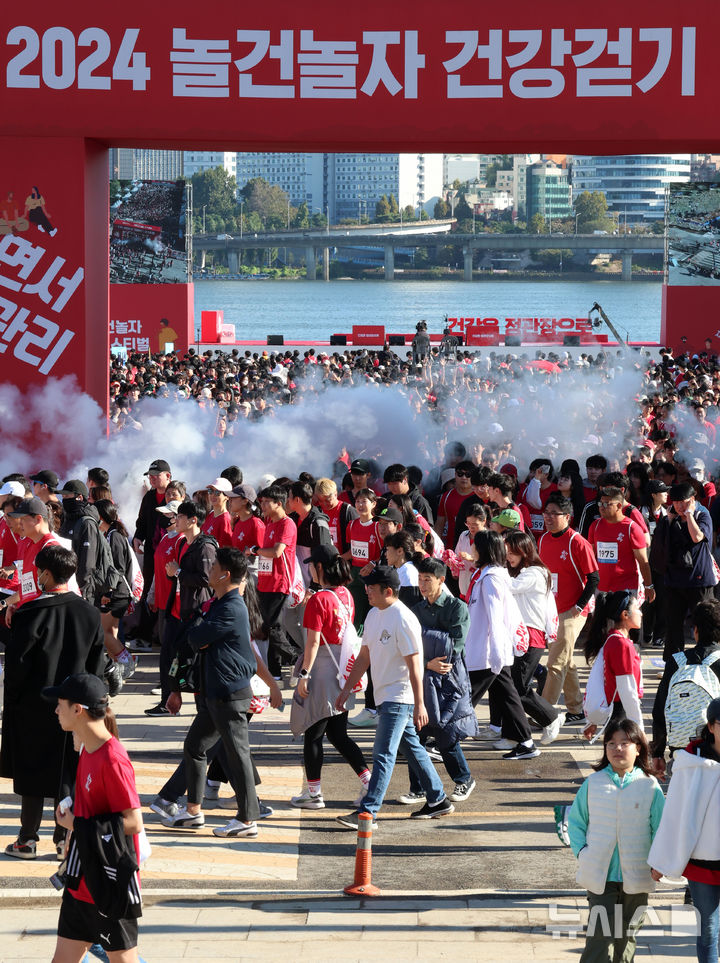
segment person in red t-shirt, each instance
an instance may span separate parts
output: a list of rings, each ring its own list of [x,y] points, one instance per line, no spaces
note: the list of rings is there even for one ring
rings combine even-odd
[[[365,795],[369,784],[370,774],[362,752],[347,732],[348,716],[347,708],[339,713],[334,707],[341,688],[338,678],[339,662],[343,635],[354,614],[353,600],[346,586],[350,580],[350,566],[333,547],[321,545],[314,548],[307,560],[313,580],[322,587],[308,599],[302,624],[308,631],[297,690],[298,697],[304,701],[301,729],[304,740],[303,750],[307,789],[289,801],[294,808],[320,809],[325,807],[321,789],[321,774],[323,759],[322,743],[325,736],[356,773],[361,782],[361,796]],[[299,725],[293,725],[293,716],[297,717],[294,702],[290,725],[295,734]]]
[[[268,651],[268,667],[274,678],[279,679],[283,662],[291,665],[297,657],[297,653],[283,626],[283,610],[295,581],[297,530],[295,524],[285,511],[287,496],[286,490],[279,486],[271,486],[260,493],[260,504],[266,523],[262,545],[249,546],[245,551],[246,556],[258,557],[258,599],[269,642]]]
[[[351,521],[358,517],[358,513],[353,506],[345,502],[341,502],[338,497],[336,483],[330,478],[321,478],[316,481],[314,493],[320,508],[327,515],[331,538],[338,552],[344,555],[350,547],[348,536],[348,528]]]
[[[520,531],[528,531],[532,528],[529,510],[524,503],[515,503],[514,498],[517,487],[517,483],[514,477],[504,473],[493,473],[488,480],[488,491],[492,510],[492,504],[496,505],[501,512],[507,508],[511,509],[519,513],[521,517]]]
[[[574,661],[574,647],[587,618],[589,608],[599,581],[598,564],[590,544],[569,526],[573,510],[571,499],[556,491],[547,500],[544,511],[546,532],[539,538],[538,554],[551,573],[552,590],[555,597],[558,613],[558,635],[548,648],[547,674],[542,693],[544,699],[556,705],[562,690],[567,710],[566,721],[571,724],[581,722],[584,718],[582,693],[579,682],[577,667]]]
[[[58,538],[49,530],[49,513],[45,504],[38,497],[34,496],[23,501],[9,516],[19,519],[23,538],[19,539],[17,566],[20,583],[19,590],[7,598],[6,623],[9,627],[15,609],[29,601],[39,597],[41,593],[38,584],[35,560],[39,552],[45,545],[59,542]]]
[[[531,476],[523,492],[521,502],[528,507],[530,518],[530,528],[537,540],[545,529],[543,511],[548,499],[553,492],[557,491],[557,485],[554,480],[552,464],[547,460],[542,458],[533,460],[530,465]]]
[[[598,503],[601,517],[591,525],[588,540],[593,547],[598,561],[600,575],[599,588],[603,593],[628,589],[637,593],[644,587],[644,597],[650,602],[654,601],[655,595],[647,553],[645,533],[636,522],[625,515],[623,509],[624,500],[622,489],[610,487],[603,489]]]
[[[3,508],[6,514],[0,519],[0,598],[6,595],[10,595],[19,590],[20,584],[17,568],[15,563],[19,556],[19,549],[18,544],[22,536],[20,519],[12,517],[7,513],[14,511],[22,502],[23,498],[19,496],[10,496],[4,499]]]
[[[208,513],[201,530],[216,539],[219,548],[232,546],[233,527],[230,513],[227,509],[229,495],[232,490],[232,485],[227,479],[220,477],[214,480],[207,488],[212,511]]]
[[[435,525],[435,531],[450,548],[456,544],[455,526],[456,518],[462,504],[471,492],[472,488],[472,477],[475,467],[472,461],[461,461],[454,468],[455,477],[454,486],[444,493],[440,498]]]
[[[590,664],[603,650],[605,697],[608,705],[613,707],[612,720],[630,719],[644,731],[641,703],[643,688],[640,656],[629,636],[631,632],[639,630],[642,619],[640,604],[631,591],[627,589],[598,595],[595,612],[585,645],[585,658]],[[595,733],[598,727],[593,724],[586,727],[584,734],[589,740]]]
[[[259,513],[257,506],[257,495],[255,489],[247,484],[240,484],[231,490],[228,500],[228,506],[234,522],[232,541],[232,547],[236,548],[245,553],[247,549],[255,545],[263,545],[266,525]],[[250,571],[257,576],[257,560],[250,557],[248,560]]]
[[[82,674],[68,677],[61,685],[43,689],[43,698],[57,702],[58,721],[63,731],[70,732],[83,748],[78,763],[74,803],[67,807],[64,799],[55,811],[58,824],[90,841],[99,830],[94,827],[93,821],[103,819],[97,826],[104,825],[108,816],[117,815],[122,818],[122,830],[129,843],[126,855],[140,863],[138,836],[143,830],[141,806],[136,788],[134,771],[126,751],[106,725],[106,716],[114,724],[104,684],[97,676]],[[91,944],[101,944],[112,963],[137,963],[137,918],[142,914],[138,872],[134,871],[127,885],[127,916],[116,918],[100,913],[83,874],[76,889],[65,888],[59,919],[55,960],[79,960]],[[119,885],[108,872],[105,884],[93,883],[95,897],[100,896],[97,886],[110,887]],[[75,842],[71,841],[67,871],[73,872]],[[117,863],[108,855],[106,866],[117,871]],[[82,819],[82,827],[74,825]]]

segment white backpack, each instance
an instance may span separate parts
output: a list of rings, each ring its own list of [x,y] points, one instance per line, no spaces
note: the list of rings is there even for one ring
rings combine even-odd
[[[672,748],[683,748],[693,739],[697,737],[697,728],[705,723],[707,705],[714,699],[720,697],[720,680],[711,667],[720,657],[720,652],[711,653],[701,663],[693,665],[688,664],[686,655],[682,652],[673,654],[678,667],[670,680],[665,707],[665,716],[668,745]]]
[[[336,593],[329,589],[321,589],[321,591],[330,591],[343,610],[346,621],[342,634],[340,647],[339,659],[336,659],[333,650],[335,646],[327,642],[321,632],[321,637],[325,643],[328,652],[337,669],[337,678],[341,689],[345,684],[354,666],[362,645],[362,641],[354,627],[349,610]],[[367,687],[367,675],[366,672],[351,690],[355,693],[364,692]]]
[[[609,705],[606,696],[605,689],[604,644],[593,663],[588,678],[583,703],[584,713],[588,723],[596,725],[599,730],[595,737],[600,734],[608,724],[612,715],[615,692]]]

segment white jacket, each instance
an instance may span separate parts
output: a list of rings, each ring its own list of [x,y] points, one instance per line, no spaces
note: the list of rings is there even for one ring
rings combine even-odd
[[[669,877],[680,878],[691,858],[712,861],[720,860],[720,763],[683,750],[675,754],[672,775],[661,822],[648,857],[648,865]]]
[[[525,624],[529,627],[545,632],[546,629],[549,593],[547,571],[544,567],[533,565],[521,569],[516,577],[510,579],[510,588]]]
[[[465,645],[465,661],[469,671],[489,669],[496,675],[506,666],[512,666],[515,658],[513,644],[518,628],[522,623],[520,612],[511,592],[510,577],[506,569],[499,566],[486,566],[474,585],[468,603],[470,623]]]

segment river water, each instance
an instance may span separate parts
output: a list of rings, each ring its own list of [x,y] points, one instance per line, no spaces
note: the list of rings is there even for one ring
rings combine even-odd
[[[357,280],[339,281],[270,280],[266,281],[195,281],[195,322],[198,335],[202,310],[223,310],[225,323],[235,324],[238,340],[264,339],[267,334],[283,334],[287,340],[327,340],[330,334],[350,332],[353,324],[384,323],[387,332],[412,333],[418,320],[426,318],[430,331],[441,333],[444,317],[585,317],[596,300],[624,336],[628,331],[630,340],[659,341],[662,285],[658,282],[609,280],[589,281],[409,281]]]

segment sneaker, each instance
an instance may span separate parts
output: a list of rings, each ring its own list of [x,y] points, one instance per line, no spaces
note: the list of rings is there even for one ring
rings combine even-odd
[[[213,801],[218,799],[220,792],[220,786],[213,786],[206,784],[204,792],[204,800]]]
[[[426,747],[426,751],[429,757],[434,760],[438,761],[442,761],[442,755],[439,750],[433,747]]]
[[[502,738],[501,739],[493,743],[493,748],[497,750],[506,750],[514,748],[518,744],[512,740]]]
[[[168,801],[159,796],[157,796],[149,806],[150,810],[165,818],[172,818],[177,815],[179,808],[177,802]]]
[[[342,826],[357,831],[358,827],[359,810],[356,810],[345,816],[339,816],[335,818]],[[376,829],[378,825],[376,819],[373,819],[370,825],[371,830]]]
[[[411,818],[416,819],[430,819],[439,817],[445,815],[451,814],[455,808],[446,795],[441,801],[435,804],[426,803],[422,808],[411,813]]]
[[[565,720],[565,712],[559,712],[556,719],[549,725],[543,728],[543,733],[541,739],[541,744],[546,745],[551,743],[558,737],[561,727]]]
[[[155,687],[150,690],[150,693],[155,696],[159,696],[162,695],[162,689],[159,687]]]
[[[377,713],[373,713],[367,709],[363,708],[357,715],[352,718],[347,719],[350,726],[362,728],[373,727],[377,725]]]
[[[456,783],[455,786],[454,791],[450,794],[449,799],[454,802],[462,802],[466,800],[476,787],[475,779],[471,777],[469,781],[465,783]]]
[[[246,823],[233,818],[226,825],[213,828],[213,835],[218,837],[233,838],[243,837],[250,838],[258,836],[258,830],[256,822],[252,822]]]
[[[565,805],[554,805],[554,817],[556,830],[559,840],[566,846],[570,847],[570,841],[568,831],[568,815],[570,807]]]
[[[258,819],[263,819],[272,816],[274,813],[274,809],[270,806],[263,803],[262,801],[258,800],[259,806],[259,812]]]
[[[162,819],[163,825],[170,828],[198,828],[204,826],[205,822],[204,816],[202,812],[195,814],[190,814],[185,807],[182,807],[173,815]]]
[[[521,760],[534,758],[540,755],[540,751],[533,742],[530,746],[524,746],[521,744],[517,744],[510,752],[503,754],[502,758],[505,760]]]
[[[566,713],[565,718],[565,725],[582,725],[586,724],[586,719],[583,711],[576,713]]]
[[[322,795],[323,794],[311,795],[309,789],[306,788],[301,794],[290,799],[290,805],[295,808],[317,810],[325,808],[325,804]]]
[[[5,847],[5,854],[10,857],[24,859],[28,860],[37,858],[36,843],[33,839],[21,843],[19,839]]]
[[[497,739],[501,734],[501,730],[489,725],[480,728],[478,732],[472,739],[478,741],[492,739]]]
[[[123,682],[123,678],[121,670],[116,662],[110,660],[103,671],[104,679],[108,688],[108,695],[112,697],[116,696],[122,688]]]
[[[151,716],[162,716],[169,715],[170,713],[166,706],[160,703],[155,706],[148,709],[144,710],[144,714]]]
[[[651,644],[653,648],[657,648],[660,649],[664,648],[665,643],[665,639],[661,637],[657,638],[654,638]]]
[[[132,639],[127,639],[125,644],[127,649],[131,651],[141,651],[146,652],[152,650],[152,643],[142,638],[136,638]]]
[[[397,801],[403,805],[414,805],[426,802],[426,795],[423,791],[417,793],[410,791],[399,796]]]
[[[56,857],[58,861],[62,861],[65,856],[65,851],[66,843],[65,840],[55,843],[56,853]]]
[[[127,680],[133,676],[137,667],[138,657],[132,653],[128,653],[128,657],[127,660],[117,661],[116,664],[119,668],[122,676],[123,682]]]
[[[237,811],[237,800],[234,794],[229,797],[218,797],[215,801],[210,801],[209,808],[214,809],[222,809],[226,810]]]

